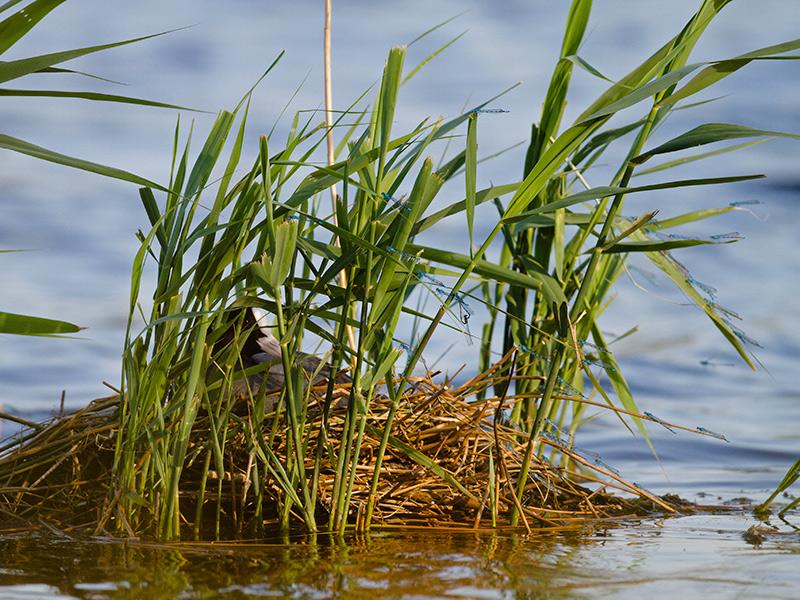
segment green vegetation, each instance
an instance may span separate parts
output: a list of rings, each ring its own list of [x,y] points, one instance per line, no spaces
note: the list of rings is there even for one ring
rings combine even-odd
[[[93,53],[143,40],[153,36],[143,38],[4,61],[0,62],[0,84],[7,84],[22,78],[45,73],[71,75],[94,78],[87,74],[54,66]],[[0,22],[0,57],[29,33],[35,26],[65,0],[35,0]],[[0,334],[35,335],[56,335],[79,332],[81,327],[62,321],[0,311]],[[135,98],[84,91],[80,92],[57,90],[19,89],[4,87],[0,90],[0,97],[39,97],[74,98],[106,102],[113,102],[172,108],[181,108],[176,106]],[[97,172],[97,166],[81,160],[58,154],[6,134],[0,133],[0,147],[89,171]],[[0,6],[0,16],[22,2],[22,0],[11,0]],[[134,177],[133,182],[146,185],[146,180]],[[102,169],[105,174],[112,169]],[[11,251],[0,249],[0,253]]]
[[[770,496],[760,505],[756,509],[756,514],[759,515],[767,514],[770,507],[779,494],[784,493],[800,478],[800,458],[789,469],[784,477]],[[800,505],[800,498],[792,498],[789,503],[780,510],[779,514],[782,518],[784,514]]]
[[[683,247],[733,242],[726,237],[701,239],[669,234],[667,230],[736,209],[731,205],[657,221],[654,213],[626,217],[622,210],[629,193],[736,182],[761,177],[753,174],[630,185],[645,163],[663,155],[724,141],[789,135],[730,124],[706,123],[653,148],[649,137],[684,102],[753,61],[790,58],[798,39],[712,63],[689,63],[694,46],[727,0],[704,1],[682,30],[607,90],[569,126],[561,123],[574,65],[589,66],[577,53],[589,19],[591,1],[575,0],[569,13],[561,53],[525,156],[523,180],[478,190],[478,140],[500,94],[449,120],[426,121],[401,134],[393,129],[401,86],[428,61],[407,70],[405,48],[391,49],[377,93],[367,106],[364,93],[333,121],[338,141],[335,164],[321,167],[315,161],[329,128],[298,112],[285,142],[264,134],[254,156],[246,158],[244,132],[252,89],[231,112],[221,111],[195,159],[190,151],[191,132],[176,126],[170,182],[162,186],[123,171],[70,158],[4,137],[2,145],[37,157],[136,183],[151,226],[134,260],[120,399],[115,418],[113,470],[100,523],[113,519],[121,531],[151,533],[162,539],[177,539],[186,525],[207,536],[205,506],[216,510],[212,528],[219,536],[223,497],[244,507],[259,524],[268,516],[285,528],[300,522],[309,531],[372,527],[382,504],[398,487],[386,488],[388,456],[401,457],[464,499],[477,526],[485,506],[492,525],[527,523],[532,516],[545,525],[569,512],[544,504],[539,488],[554,485],[565,474],[605,483],[665,504],[623,479],[600,459],[572,447],[569,441],[589,404],[606,406],[646,436],[643,420],[676,426],[640,412],[598,323],[630,253],[641,252],[707,315],[750,367],[747,337],[673,253]],[[490,310],[478,346],[479,376],[457,392],[434,386],[420,400],[421,379],[414,376],[427,345],[441,327],[463,329],[481,301]],[[476,442],[463,452],[472,469],[469,484],[437,454],[447,443],[415,446],[407,431],[443,393],[462,409],[461,422]],[[240,352],[252,330],[243,320],[241,307],[259,307],[272,313],[286,380],[275,403],[267,401],[273,390],[242,384],[275,364],[244,365]],[[324,341],[334,369],[349,368],[353,382],[314,386],[295,358],[308,334]],[[416,237],[445,219],[463,219],[470,249],[462,253],[420,243]],[[614,144],[627,144],[626,156],[607,185],[591,188],[583,174]],[[486,238],[479,239],[475,222],[478,206],[491,201],[499,213]],[[464,199],[431,212],[449,181],[463,181]],[[739,144],[659,164],[648,171],[661,171],[748,145]],[[152,263],[156,282],[152,300],[141,298],[142,281]],[[631,107],[642,112],[625,124],[609,127],[611,118]],[[335,212],[327,212],[321,196],[336,185]],[[412,306],[427,295],[439,305],[432,313]],[[436,166],[428,154],[443,147],[448,155]],[[413,318],[413,340],[397,332]],[[185,487],[190,469],[195,474],[191,491]],[[241,487],[227,484],[241,473]],[[35,63],[39,70],[60,61]],[[616,400],[600,379],[607,378]]]

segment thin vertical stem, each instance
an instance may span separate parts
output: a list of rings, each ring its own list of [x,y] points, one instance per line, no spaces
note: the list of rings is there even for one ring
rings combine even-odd
[[[327,162],[330,167],[335,161],[335,146],[333,132],[332,93],[331,60],[331,26],[332,0],[325,0],[324,31],[323,30],[324,62],[325,116],[327,131],[326,137],[327,147]],[[334,223],[338,226],[336,206],[337,190],[335,182],[330,188],[331,203]],[[355,335],[352,327],[347,323],[346,330],[350,349],[354,350],[356,346]],[[339,272],[339,280],[342,288],[347,288],[347,277],[345,269]]]
[[[287,466],[289,462],[290,451],[289,444],[293,445],[297,471],[303,496],[303,504],[301,508],[303,512],[307,529],[311,532],[316,531],[315,517],[311,507],[311,497],[308,487],[308,482],[305,475],[303,441],[297,408],[298,404],[296,395],[299,391],[294,385],[292,364],[290,354],[296,350],[285,342],[287,326],[284,316],[280,293],[280,289],[274,289],[273,294],[276,300],[276,317],[279,336],[281,343],[281,357],[284,374],[284,386],[283,395],[287,409],[290,427],[290,435],[287,441]]]
[[[327,156],[328,166],[335,162],[334,150],[332,102],[331,59],[331,0],[325,0],[324,43],[324,76],[325,98],[325,115],[327,131]],[[332,207],[335,216],[336,212],[336,196],[337,192],[335,183],[330,188]]]

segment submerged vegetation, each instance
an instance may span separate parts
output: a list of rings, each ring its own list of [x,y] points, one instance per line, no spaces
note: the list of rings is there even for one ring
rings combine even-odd
[[[703,239],[672,233],[673,228],[739,208],[734,204],[658,221],[654,211],[640,215],[623,212],[628,194],[736,182],[761,177],[753,174],[630,185],[650,159],[722,141],[790,135],[723,123],[704,123],[658,146],[650,143],[651,134],[683,103],[753,61],[783,58],[800,45],[796,40],[711,63],[689,63],[693,47],[727,1],[704,1],[682,30],[605,91],[568,127],[560,123],[574,66],[597,73],[577,54],[589,19],[591,1],[572,2],[560,55],[523,160],[523,180],[478,189],[478,141],[484,119],[495,118],[497,95],[450,119],[426,120],[408,132],[393,131],[401,87],[429,61],[406,69],[404,47],[390,50],[376,97],[360,96],[332,122],[339,142],[331,165],[315,163],[331,127],[317,122],[318,114],[297,113],[286,141],[265,134],[249,155],[244,133],[252,89],[232,111],[221,111],[195,159],[190,151],[191,134],[177,123],[169,183],[160,185],[129,173],[17,143],[4,147],[137,184],[151,228],[137,233],[141,244],[134,261],[120,392],[0,449],[0,507],[22,516],[50,511],[63,523],[173,539],[182,535],[218,536],[223,528],[260,530],[266,523],[334,531],[400,523],[532,527],[634,512],[640,507],[606,494],[619,488],[669,512],[673,506],[625,479],[599,456],[571,443],[588,406],[605,407],[646,438],[645,421],[680,427],[639,410],[599,322],[631,252],[642,253],[703,311],[747,364],[754,367],[749,340],[706,284],[697,281],[675,255],[680,248],[736,241],[729,234]],[[489,315],[476,338],[478,375],[460,385],[419,368],[427,345],[440,328],[455,329],[472,339],[477,304],[484,304]],[[270,312],[281,358],[249,365],[242,351],[257,327],[242,317],[251,306]],[[333,371],[349,373],[318,385],[296,358],[309,340],[320,342]],[[423,244],[417,238],[446,219],[463,219],[467,241],[460,250]],[[607,185],[591,187],[584,173],[615,144],[628,144],[623,160]],[[658,172],[743,147],[739,144],[658,164],[647,171]],[[276,390],[253,382],[273,367],[282,369],[286,383]],[[476,215],[490,202],[498,213],[490,227],[476,227]],[[644,105],[641,115],[624,124],[608,125],[617,113]],[[155,281],[152,300],[141,297],[151,264]],[[458,202],[444,200],[446,183],[465,191]],[[444,149],[444,158],[437,165],[428,154]],[[722,437],[710,430],[688,428],[703,436]],[[322,196],[335,188],[332,210]],[[425,311],[425,298],[437,305]]]

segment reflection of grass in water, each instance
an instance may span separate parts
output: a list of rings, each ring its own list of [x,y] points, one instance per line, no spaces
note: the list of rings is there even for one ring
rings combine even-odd
[[[79,597],[103,593],[115,597],[177,597],[182,593],[213,597],[226,594],[379,597],[459,595],[478,598],[485,594],[531,597],[580,597],[617,591],[683,589],[692,592],[699,584],[718,593],[752,588],[755,595],[782,594],[797,578],[791,562],[799,551],[796,533],[770,532],[762,542],[771,553],[772,577],[764,579],[763,564],[756,560],[766,549],[750,550],[741,535],[752,520],[739,510],[728,516],[720,515],[593,526],[587,524],[577,532],[564,534],[545,533],[523,536],[508,532],[456,532],[433,529],[338,535],[280,535],[249,542],[159,544],[135,540],[68,539],[61,535],[0,535],[0,551],[6,559],[0,578],[0,594],[8,593],[9,586],[44,584],[61,593]]]
[[[569,15],[561,53],[525,158],[523,181],[478,190],[478,126],[495,116],[498,95],[449,120],[426,121],[399,136],[392,129],[404,74],[405,48],[391,49],[373,105],[365,106],[362,95],[333,121],[339,144],[335,163],[323,168],[312,161],[330,129],[297,113],[285,144],[262,135],[256,156],[243,160],[245,127],[252,89],[231,112],[221,111],[196,158],[176,126],[169,184],[161,186],[130,173],[10,142],[6,147],[52,161],[136,183],[152,229],[137,233],[142,244],[133,262],[129,319],[124,351],[121,401],[111,418],[93,408],[41,432],[2,461],[3,503],[16,512],[36,509],[81,486],[74,477],[53,485],[49,476],[95,469],[101,500],[75,511],[98,528],[175,539],[187,528],[196,536],[218,536],[228,521],[240,532],[248,521],[341,532],[353,525],[362,531],[394,517],[407,524],[434,521],[463,526],[490,519],[492,524],[534,527],[616,512],[619,503],[569,482],[582,480],[634,492],[669,510],[663,501],[623,479],[595,453],[574,448],[571,441],[591,405],[608,408],[646,438],[645,420],[676,428],[671,422],[640,413],[598,321],[631,252],[641,252],[705,313],[750,366],[755,360],[745,346],[751,342],[716,301],[714,288],[698,281],[673,254],[681,248],[736,241],[727,235],[704,239],[665,232],[738,207],[693,212],[657,222],[655,212],[624,218],[621,211],[628,194],[743,181],[757,174],[630,185],[640,166],[654,157],[720,141],[786,135],[734,125],[706,123],[650,149],[649,139],[677,105],[756,59],[769,59],[800,47],[795,41],[709,65],[687,63],[695,44],[725,2],[704,2],[682,31],[608,89],[567,128],[560,125],[574,64],[598,74],[587,62],[576,57],[588,21],[590,2],[575,0]],[[479,337],[479,375],[459,391],[412,376],[430,339],[441,326],[459,330],[471,340],[475,304],[484,303],[489,315]],[[353,380],[314,387],[296,358],[307,332],[328,343],[333,369],[346,365]],[[273,364],[248,364],[247,343],[254,330],[237,316],[256,306],[274,315],[273,331],[281,349]],[[464,251],[418,243],[416,235],[455,215],[465,219]],[[626,158],[606,186],[590,186],[586,175],[606,149],[633,133]],[[286,377],[276,404],[264,386],[246,384],[278,365]],[[463,174],[464,198],[436,212],[429,211],[449,180],[459,185]],[[649,103],[644,116],[626,126],[608,128],[611,117],[642,102]],[[475,220],[491,200],[498,212],[484,240],[474,240]],[[141,281],[152,263],[156,284],[150,309],[141,297]],[[335,185],[340,191],[330,215],[321,208],[320,196]],[[436,311],[411,309],[413,296],[435,297]],[[93,462],[77,448],[104,448],[109,460]],[[657,172],[718,153],[707,152],[661,165]],[[442,146],[446,155],[437,167],[426,154]],[[134,313],[145,319],[142,332],[133,329]],[[412,339],[400,333],[412,321]]]
[[[568,596],[568,586],[575,569],[569,558],[586,543],[593,544],[592,538],[543,535],[527,540],[504,535],[451,533],[427,530],[334,538],[326,535],[292,537],[286,536],[248,543],[160,545],[134,541],[124,544],[99,540],[66,542],[46,535],[14,539],[0,537],[0,552],[15,559],[6,565],[9,571],[0,581],[0,585],[47,584],[64,594],[83,596],[93,589],[114,597],[174,598],[186,593],[212,596],[228,594],[326,596],[331,594],[379,597],[424,594],[436,597],[458,592],[470,597],[478,592],[501,589],[546,593],[548,597]]]

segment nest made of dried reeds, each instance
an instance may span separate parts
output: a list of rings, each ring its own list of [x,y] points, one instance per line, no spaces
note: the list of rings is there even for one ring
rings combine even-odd
[[[608,493],[614,488],[642,497],[650,508],[672,509],[666,502],[622,479],[613,469],[597,465],[551,436],[540,438],[544,449],[532,457],[528,480],[521,495],[514,490],[526,447],[523,433],[503,422],[503,411],[522,399],[513,396],[478,399],[479,393],[495,384],[495,369],[491,369],[453,390],[444,382],[436,383],[431,376],[414,378],[407,393],[398,402],[388,447],[381,466],[372,525],[395,526],[503,527],[509,525],[512,512],[518,512],[520,528],[561,526],[639,512],[643,506]],[[0,447],[0,511],[29,523],[45,521],[64,530],[82,529],[102,533],[114,518],[113,504],[119,495],[113,469],[118,430],[120,395],[95,400],[83,409],[30,430]],[[197,459],[209,443],[210,415],[200,414],[194,423],[186,463],[179,483],[183,524],[191,527],[197,514],[202,520],[221,516],[227,530],[249,531],[256,516],[267,523],[275,519],[282,492],[276,481],[263,477],[259,511],[255,511],[252,440],[246,432],[251,416],[246,405],[230,415],[221,473]],[[314,457],[318,457],[315,489],[322,512],[331,508],[336,464],[347,412],[333,409],[323,418],[324,386],[311,390],[307,426],[306,473],[314,472]],[[348,509],[348,523],[362,526],[376,456],[391,404],[386,396],[371,399]],[[280,432],[286,417],[279,412],[262,418],[264,438],[279,459],[287,454],[286,439]],[[337,383],[335,392],[340,398],[349,395],[349,383]]]

